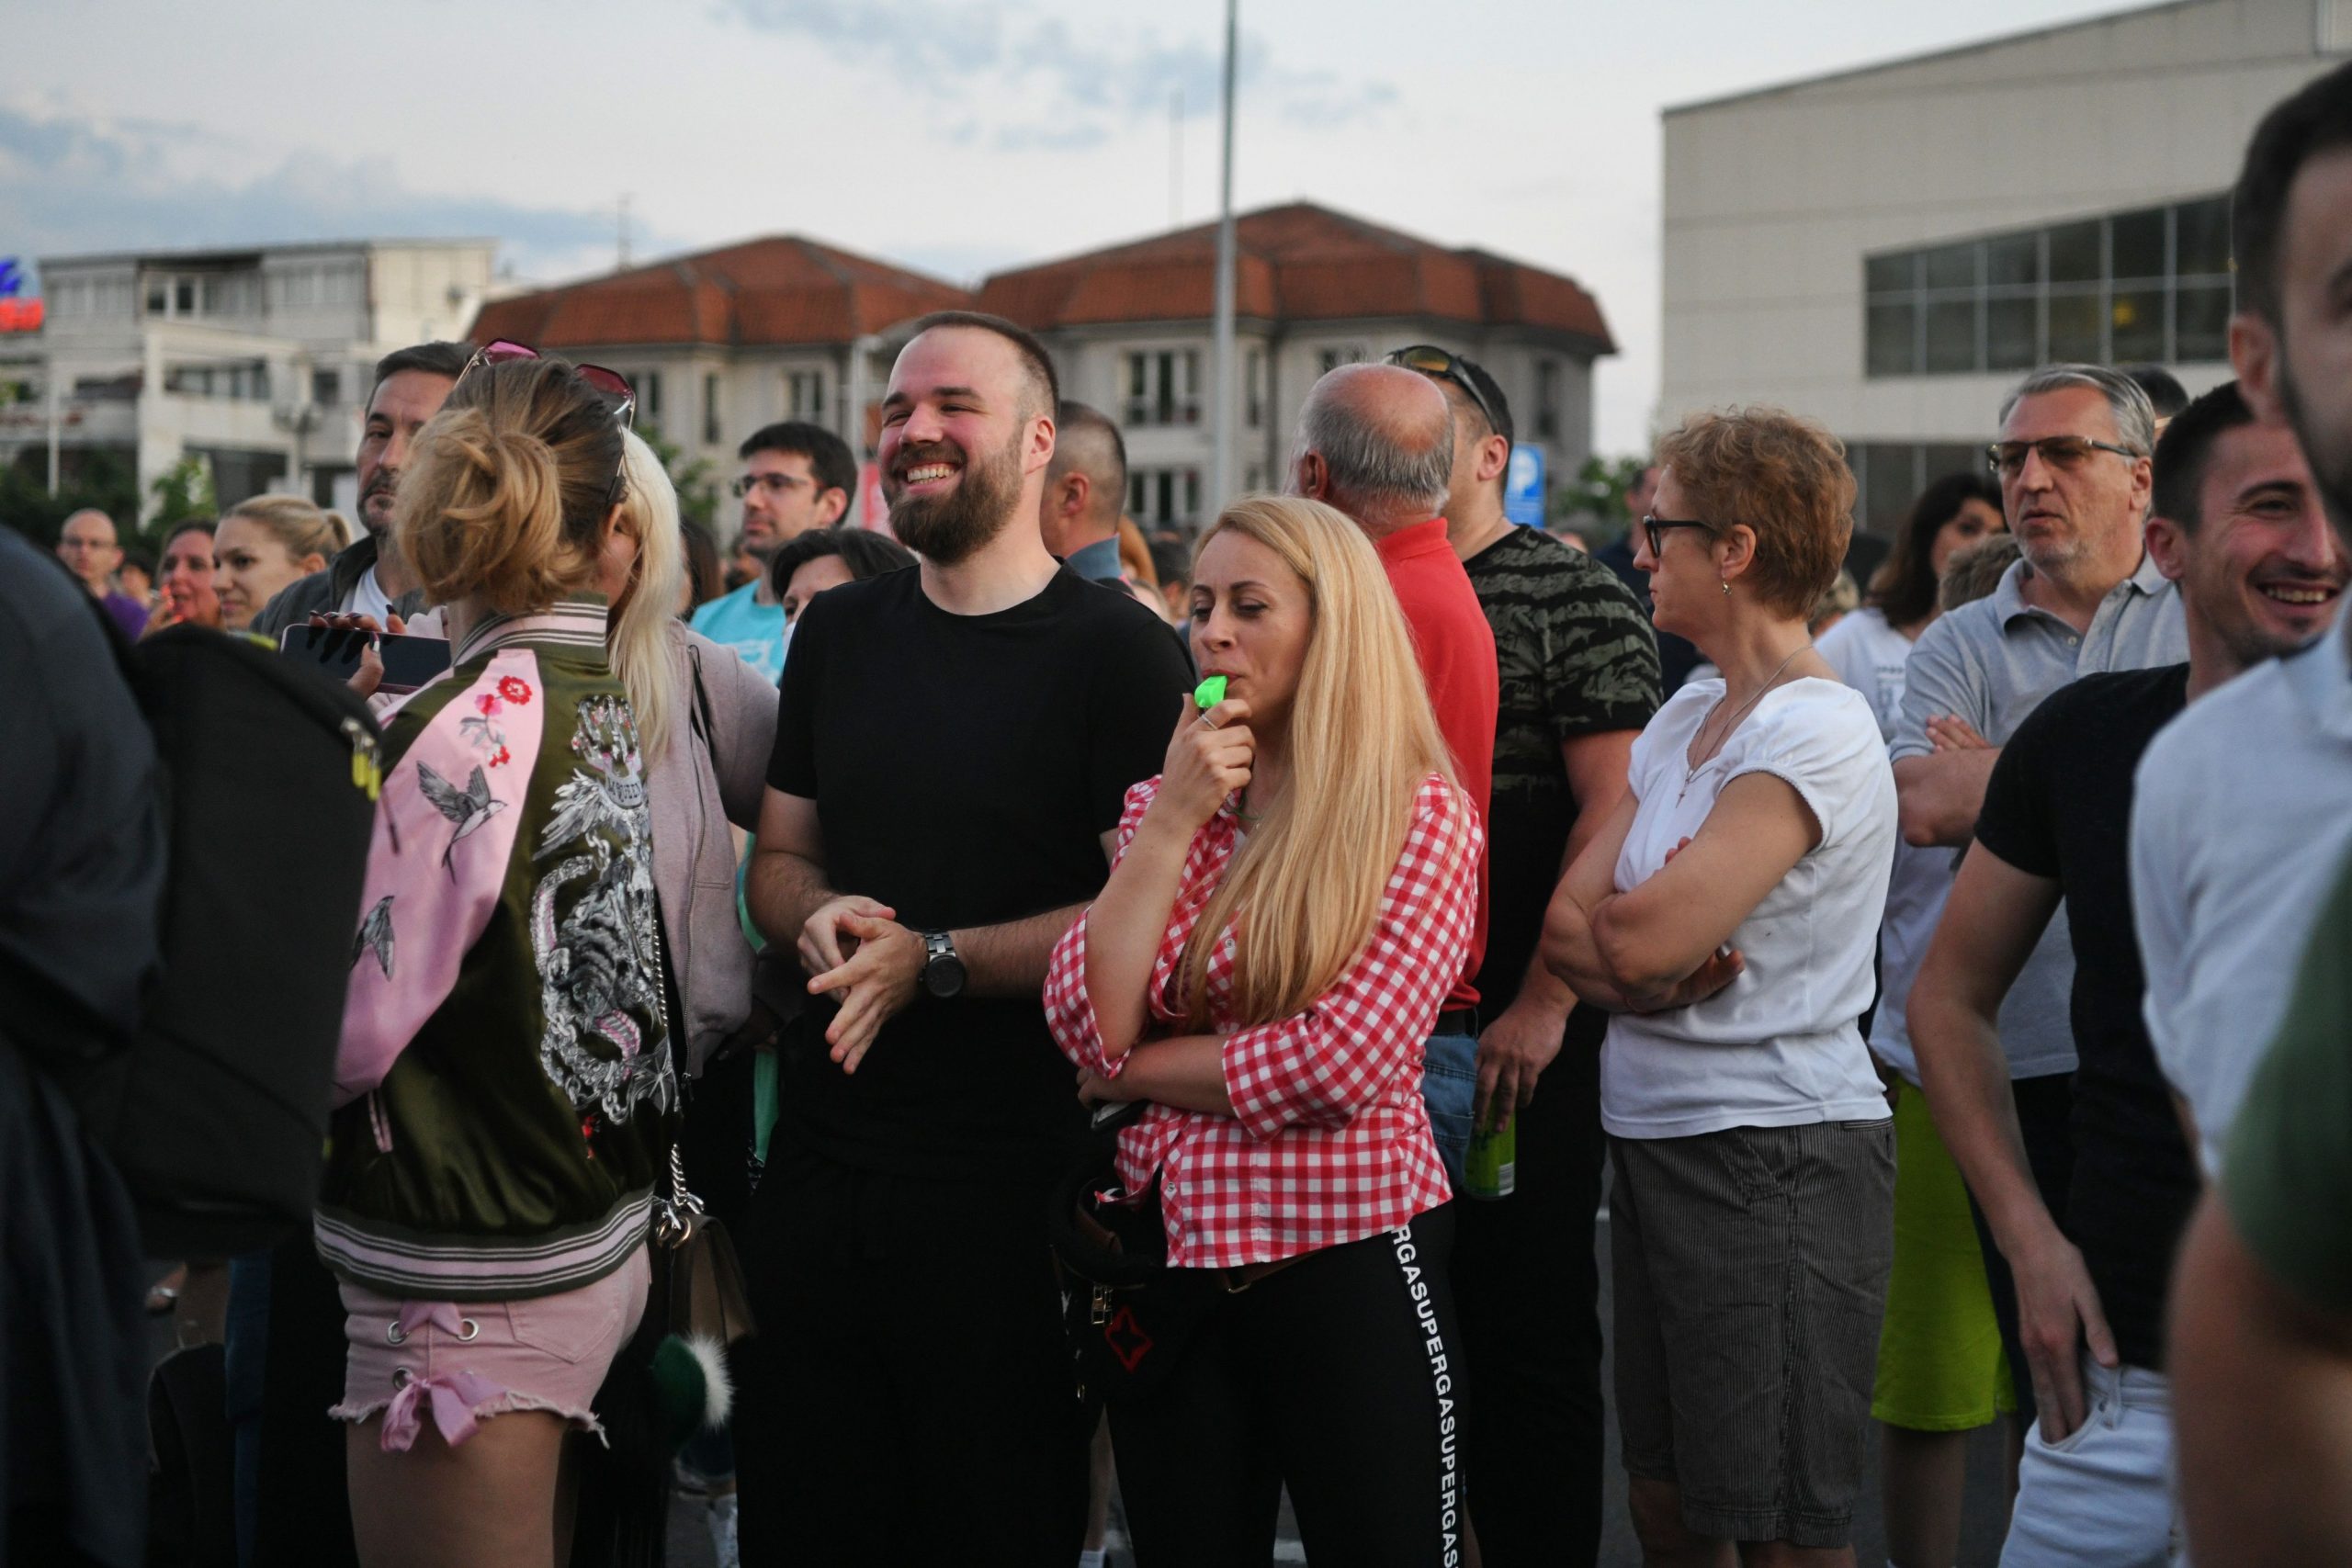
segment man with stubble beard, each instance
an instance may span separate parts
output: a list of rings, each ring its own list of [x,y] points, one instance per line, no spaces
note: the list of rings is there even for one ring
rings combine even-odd
[[[392,615],[413,615],[423,608],[423,592],[389,544],[397,486],[409,448],[418,431],[437,412],[473,353],[468,344],[435,341],[398,350],[378,362],[356,462],[359,485],[358,508],[365,533],[320,570],[298,581],[277,592],[253,620],[249,629],[274,641],[285,626],[307,621],[312,615],[362,614],[389,627]]]
[[[879,462],[893,529],[921,566],[831,590],[802,610],[783,681],[779,725],[747,897],[770,942],[797,947],[814,1001],[782,1042],[781,1116],[747,1227],[749,1287],[763,1332],[749,1342],[736,1420],[744,1562],[1045,1563],[1076,1560],[1083,1524],[1091,1420],[1076,1396],[1046,1235],[1046,1195],[1084,1127],[1069,1070],[1047,1035],[1040,996],[1049,950],[1102,884],[1125,789],[1157,772],[1190,671],[1163,624],[1139,604],[1089,585],[1046,553],[1037,525],[1059,393],[1050,358],[1028,333],[998,318],[956,310],[924,318],[897,360],[884,403]]]

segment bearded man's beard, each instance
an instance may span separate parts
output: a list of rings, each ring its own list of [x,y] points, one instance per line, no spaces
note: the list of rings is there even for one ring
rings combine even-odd
[[[885,479],[892,531],[905,547],[940,566],[955,566],[989,544],[1013,517],[1021,492],[1020,445],[1017,437],[978,462],[956,444],[944,441],[901,448]],[[943,495],[916,497],[904,493],[904,473],[923,464],[949,457],[963,464],[954,489]]]

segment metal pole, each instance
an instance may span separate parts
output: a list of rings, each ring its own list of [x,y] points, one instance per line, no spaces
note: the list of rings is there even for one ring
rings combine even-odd
[[[53,498],[60,489],[60,472],[61,415],[58,389],[62,369],[52,355],[47,362],[47,391],[48,412],[47,431],[48,493]]]
[[[1223,75],[1221,190],[1216,266],[1213,385],[1214,461],[1211,502],[1213,510],[1221,510],[1235,494],[1234,438],[1234,390],[1236,284],[1236,237],[1233,203],[1236,78],[1238,50],[1238,0],[1227,0],[1226,47]]]

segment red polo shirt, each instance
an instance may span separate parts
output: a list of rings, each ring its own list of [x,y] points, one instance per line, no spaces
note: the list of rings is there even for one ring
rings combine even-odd
[[[1456,779],[1472,799],[1484,824],[1488,815],[1498,698],[1498,656],[1492,632],[1466,573],[1452,548],[1444,518],[1398,528],[1374,543],[1409,627],[1439,728],[1452,753]],[[1483,958],[1487,937],[1487,868],[1483,848],[1478,871],[1478,906],[1468,961],[1446,1003],[1449,1010],[1475,1006],[1479,996],[1473,983]]]

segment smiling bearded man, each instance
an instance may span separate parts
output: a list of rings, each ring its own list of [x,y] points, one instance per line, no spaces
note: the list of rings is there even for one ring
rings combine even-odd
[[[782,683],[779,723],[746,901],[771,943],[798,950],[813,1001],[780,1042],[779,1123],[746,1226],[752,1310],[770,1325],[825,1316],[823,1352],[808,1355],[788,1331],[745,1342],[736,1429],[743,1562],[1038,1564],[1076,1560],[1087,1498],[1087,1409],[1076,1398],[1046,1236],[1047,1191],[1085,1118],[1046,1025],[1041,995],[1049,951],[1102,886],[1128,786],[1157,773],[1191,672],[1181,646],[1155,614],[1066,570],[1046,551],[1036,523],[1056,438],[1052,363],[1030,333],[998,318],[950,311],[920,321],[890,376],[878,452],[895,528],[921,565],[829,589],[801,608]]]

